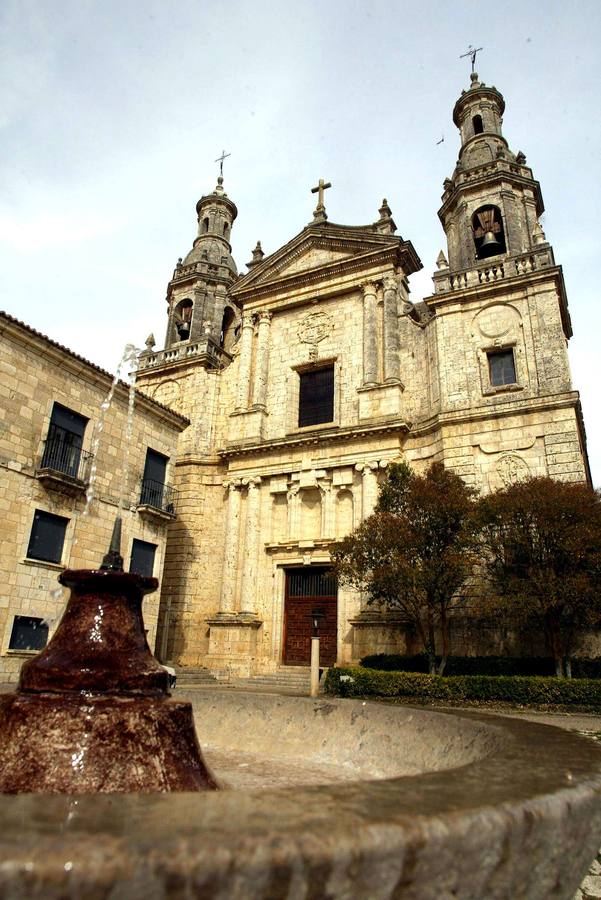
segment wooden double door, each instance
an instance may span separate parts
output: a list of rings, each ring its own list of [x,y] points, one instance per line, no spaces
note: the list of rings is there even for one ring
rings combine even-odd
[[[333,665],[336,661],[337,653],[337,582],[330,569],[324,566],[312,566],[308,567],[286,569],[285,576],[284,638],[283,663],[289,665],[309,665],[314,610],[323,613],[319,626],[320,648],[320,665],[325,666]]]

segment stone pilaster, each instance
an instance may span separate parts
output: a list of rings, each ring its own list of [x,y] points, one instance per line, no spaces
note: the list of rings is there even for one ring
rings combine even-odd
[[[251,370],[254,326],[252,316],[245,312],[242,317],[241,329],[242,328],[240,341],[241,345],[239,361],[236,410],[244,410],[248,408],[249,400],[249,382]]]
[[[242,483],[238,480],[223,482],[228,489],[228,503],[224,555],[224,562],[221,597],[219,615],[230,616],[235,613],[235,595],[237,576],[241,497],[240,488]]]
[[[300,536],[300,486],[294,483],[287,492],[288,529],[288,540],[298,540]]]
[[[244,547],[242,558],[242,580],[240,614],[244,616],[254,616],[256,611],[257,574],[258,562],[259,538],[260,489],[261,477],[252,477],[247,480],[248,486],[248,491],[246,507],[246,523]]]
[[[362,286],[363,296],[363,386],[376,385],[378,372],[376,302],[376,284],[369,282]]]
[[[371,462],[367,463],[358,463],[355,467],[362,475],[362,503],[361,518],[365,520],[373,511],[377,501],[378,488],[377,477],[378,462]]]
[[[386,277],[383,284],[384,308],[384,381],[388,383],[397,383],[400,379],[400,335],[398,315],[398,285],[395,277],[391,275]]]
[[[332,486],[331,481],[321,480],[318,484],[321,494],[322,501],[321,505],[322,515],[322,524],[321,535],[325,538],[333,538],[335,535],[335,493]]]
[[[258,407],[265,408],[266,404],[269,360],[269,349],[270,327],[272,315],[269,311],[261,311],[258,315],[258,326],[257,349],[256,364],[253,397],[253,406]]]

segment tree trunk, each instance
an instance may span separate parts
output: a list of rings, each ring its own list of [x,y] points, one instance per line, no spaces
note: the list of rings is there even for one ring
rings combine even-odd
[[[555,668],[555,673],[556,677],[564,677],[563,663],[563,659],[561,657],[554,656]]]
[[[436,648],[434,622],[431,609],[429,607],[427,616],[428,628],[428,646],[426,647],[429,663],[429,670],[430,674],[436,674]]]
[[[448,657],[449,647],[449,636],[447,614],[446,607],[441,603],[440,612],[441,635],[442,641],[442,656],[437,671],[438,675],[442,676],[444,672]]]
[[[566,656],[564,660],[565,674],[568,679],[572,679],[572,675],[571,658],[568,656]]]
[[[555,617],[549,615],[545,617],[544,626],[547,639],[555,664],[555,671],[556,677],[564,678],[564,655],[563,646],[561,638],[561,629],[559,624]]]

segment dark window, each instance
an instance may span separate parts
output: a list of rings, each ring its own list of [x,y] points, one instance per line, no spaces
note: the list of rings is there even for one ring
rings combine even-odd
[[[130,565],[130,572],[145,576],[152,576],[153,574],[156,545],[142,540],[134,539],[132,546]]]
[[[9,649],[14,650],[42,650],[46,645],[48,637],[48,626],[41,618],[22,616],[14,616],[13,625],[9,645]]]
[[[88,419],[57,403],[54,402],[48,434],[44,447],[44,451],[41,466],[55,470],[74,477],[78,478],[83,438]]]
[[[61,561],[66,529],[69,519],[36,509],[34,516],[27,553],[28,558],[58,563]]]
[[[490,382],[491,386],[502,386],[516,383],[516,377],[514,356],[513,349],[496,352],[488,353],[488,358]]]
[[[475,115],[472,120],[474,130],[474,134],[478,134],[483,133],[483,123],[481,115]]]
[[[140,504],[152,506],[159,509],[163,508],[166,469],[168,458],[148,447],[142,483]]]
[[[299,414],[299,427],[332,422],[334,415],[334,365],[323,368],[300,373]]]

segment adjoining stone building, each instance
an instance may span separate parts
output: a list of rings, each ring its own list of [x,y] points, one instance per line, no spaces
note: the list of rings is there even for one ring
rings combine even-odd
[[[404,626],[362,607],[361,598],[325,577],[331,546],[374,508],[379,480],[390,462],[405,459],[419,471],[437,459],[479,489],[488,490],[530,473],[590,482],[579,398],[571,383],[566,346],[571,330],[563,277],[539,221],[544,208],[541,191],[523,154],[511,152],[502,132],[503,96],[473,75],[452,111],[462,142],[453,177],[445,181],[440,216],[449,251],[438,255],[433,294],[416,305],[409,298],[408,278],[422,266],[412,244],[399,236],[388,203],[383,200],[377,221],[365,226],[344,226],[327,221],[321,181],[314,219],[278,251],[266,257],[258,243],[246,274],[238,275],[231,255],[230,234],[238,211],[219,180],[214,191],[197,202],[198,233],[190,253],[177,264],[167,290],[168,322],[165,349],[142,354],[140,388],[186,415],[192,423],[180,440],[174,480],[182,498],[167,547],[161,617],[168,657],[183,666],[247,675],[273,671],[282,665],[307,664],[312,609],[319,608],[325,615],[321,630],[325,663],[354,661],[367,652],[405,649]]]
[[[65,602],[56,578],[63,568],[97,568],[108,545],[120,498],[123,493],[123,553],[127,568],[161,577],[168,525],[176,515],[171,483],[178,436],[188,425],[186,418],[137,392],[130,432],[128,428],[128,387],[120,381],[116,386],[112,403],[101,419],[101,408],[113,381],[113,376],[5,313],[0,313],[0,681],[16,681],[22,661],[46,644]],[[144,614],[150,645],[154,648],[160,595],[158,591],[144,599]],[[93,499],[85,505],[92,485]]]

